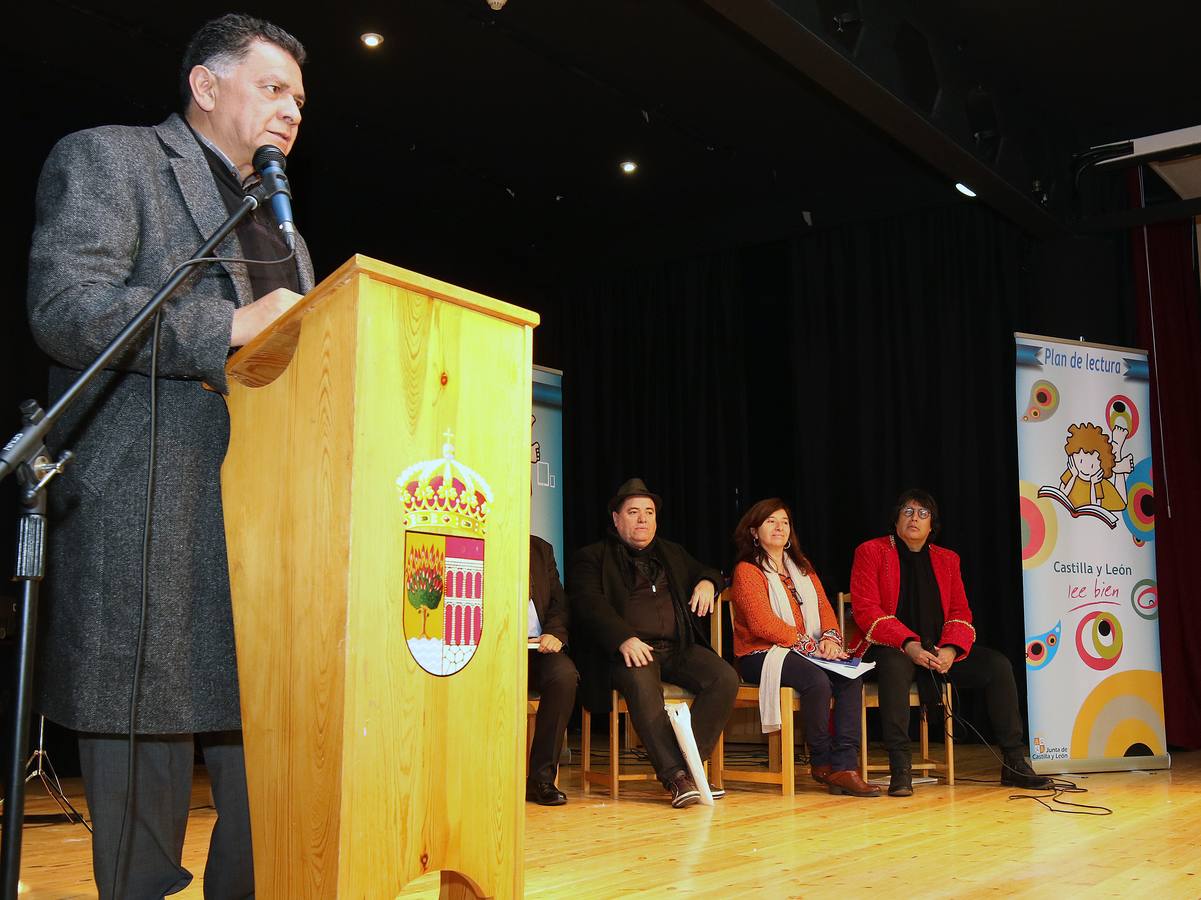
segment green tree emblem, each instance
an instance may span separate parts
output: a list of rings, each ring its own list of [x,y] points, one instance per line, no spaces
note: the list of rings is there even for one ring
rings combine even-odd
[[[408,556],[406,590],[408,603],[421,614],[422,620],[421,638],[428,638],[427,629],[427,621],[430,612],[437,609],[442,601],[444,589],[443,573],[444,555],[434,548],[422,547],[410,550]]]

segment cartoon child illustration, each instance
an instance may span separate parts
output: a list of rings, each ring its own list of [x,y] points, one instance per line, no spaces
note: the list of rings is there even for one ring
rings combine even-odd
[[[1074,507],[1093,505],[1112,511],[1122,510],[1126,507],[1125,477],[1133,468],[1133,454],[1120,458],[1128,431],[1120,426],[1115,426],[1112,442],[1097,425],[1090,423],[1069,426],[1065,452],[1068,458],[1068,467],[1059,479],[1063,490]]]

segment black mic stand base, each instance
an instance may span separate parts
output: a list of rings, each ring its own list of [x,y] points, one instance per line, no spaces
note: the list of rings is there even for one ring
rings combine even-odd
[[[24,782],[27,786],[36,779],[40,782],[47,796],[58,805],[60,812],[39,814],[25,813],[23,820],[24,824],[56,824],[65,819],[67,824],[81,824],[90,832],[91,828],[84,816],[75,807],[67,796],[58,777],[49,754],[45,747],[45,716],[39,716],[38,737],[37,745],[26,762]],[[5,802],[0,797],[0,807]]]

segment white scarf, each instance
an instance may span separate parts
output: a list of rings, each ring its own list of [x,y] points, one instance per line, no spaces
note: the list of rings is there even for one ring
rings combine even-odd
[[[780,686],[782,665],[790,650],[776,645],[767,651],[761,672],[759,687],[759,704],[762,733],[770,733],[781,730],[782,714],[780,703]],[[784,553],[785,568],[798,593],[805,632],[816,641],[821,633],[819,602],[811,577],[802,573],[789,555]],[[796,623],[787,591],[778,572],[761,569],[768,583],[770,604],[774,613],[787,624],[796,627]],[[788,748],[784,748],[784,752],[790,752]]]
[[[787,573],[799,595],[800,605],[803,618],[804,632],[816,641],[822,634],[818,596],[810,576],[801,572],[791,557],[785,552],[784,560]],[[779,574],[773,571],[763,570],[768,583],[770,603],[773,611],[778,617],[790,625],[796,626],[788,593]]]

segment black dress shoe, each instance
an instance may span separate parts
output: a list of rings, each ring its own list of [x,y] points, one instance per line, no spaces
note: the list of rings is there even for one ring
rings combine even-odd
[[[545,806],[555,806],[564,805],[567,801],[566,795],[556,787],[554,783],[548,782],[527,782],[526,795],[526,800]]]
[[[1053,790],[1055,785],[1052,778],[1036,774],[1023,757],[1007,756],[1002,767],[1000,779],[1003,786],[1015,787],[1026,790]]]

